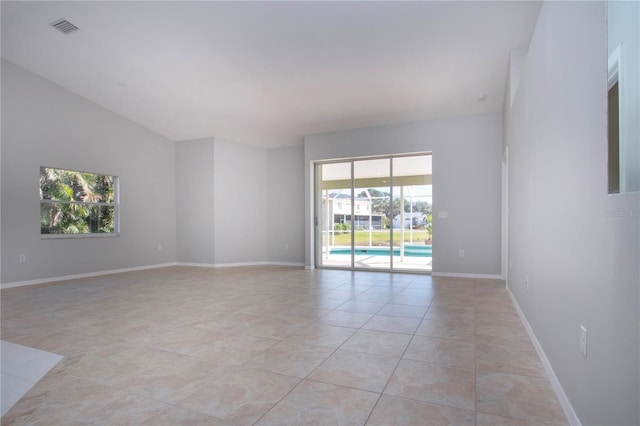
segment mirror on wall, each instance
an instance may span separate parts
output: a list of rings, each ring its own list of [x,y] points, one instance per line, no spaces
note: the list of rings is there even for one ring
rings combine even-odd
[[[607,1],[608,71],[608,193],[613,194],[640,191],[640,1]]]

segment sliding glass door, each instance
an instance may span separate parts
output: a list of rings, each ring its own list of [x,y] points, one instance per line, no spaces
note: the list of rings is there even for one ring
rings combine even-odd
[[[391,198],[391,177],[390,162],[388,158],[361,160],[354,160],[354,192],[355,196],[354,207],[354,268],[367,269],[391,270],[392,242],[392,237],[386,214]]]
[[[393,167],[393,218],[392,225],[394,232],[394,242],[393,265],[394,270],[414,270],[431,271],[432,259],[432,155],[428,155],[397,157],[392,159]]]
[[[316,265],[321,267],[357,269],[430,271],[432,258],[431,235],[432,231],[431,212],[432,197],[431,166],[431,154],[408,156],[394,156],[379,158],[352,159],[338,162],[316,164]]]
[[[352,268],[352,226],[351,222],[352,208],[352,161],[334,163],[318,164],[316,168],[316,241],[321,244],[315,249],[318,254],[317,264],[326,267]]]

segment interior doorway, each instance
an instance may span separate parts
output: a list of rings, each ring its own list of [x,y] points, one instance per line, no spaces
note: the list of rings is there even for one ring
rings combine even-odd
[[[316,208],[315,216],[316,266],[323,268],[341,268],[339,269],[431,272],[433,259],[432,226],[432,153],[399,155],[371,158],[356,158],[331,162],[317,163],[315,167]]]

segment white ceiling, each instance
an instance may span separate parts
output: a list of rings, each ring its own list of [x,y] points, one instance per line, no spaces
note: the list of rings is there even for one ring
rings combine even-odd
[[[528,46],[541,2],[453,2],[252,2],[168,1],[114,2],[72,1],[18,2],[2,1],[2,57],[175,141],[214,136],[256,146],[273,147],[301,144],[305,134],[352,128],[501,111],[510,50]],[[63,17],[81,29],[66,36],[48,25]],[[475,98],[484,92],[488,98],[482,103]]]

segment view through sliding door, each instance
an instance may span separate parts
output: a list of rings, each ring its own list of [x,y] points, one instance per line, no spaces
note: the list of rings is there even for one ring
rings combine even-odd
[[[396,157],[392,158],[393,204],[393,214],[392,225],[394,237],[393,270],[410,270],[431,271],[432,265],[432,155],[427,155]]]
[[[432,154],[358,159],[316,164],[316,265],[322,267],[356,269],[430,271],[432,260]]]
[[[352,200],[352,161],[335,163],[318,164],[316,168],[316,241],[319,246],[315,249],[318,256],[316,263],[320,266],[346,268],[352,268],[351,204]]]
[[[354,205],[354,268],[377,269],[390,270],[392,253],[392,235],[387,213],[391,200],[391,168],[389,157],[380,159],[360,160],[354,161],[354,192],[355,196]]]

